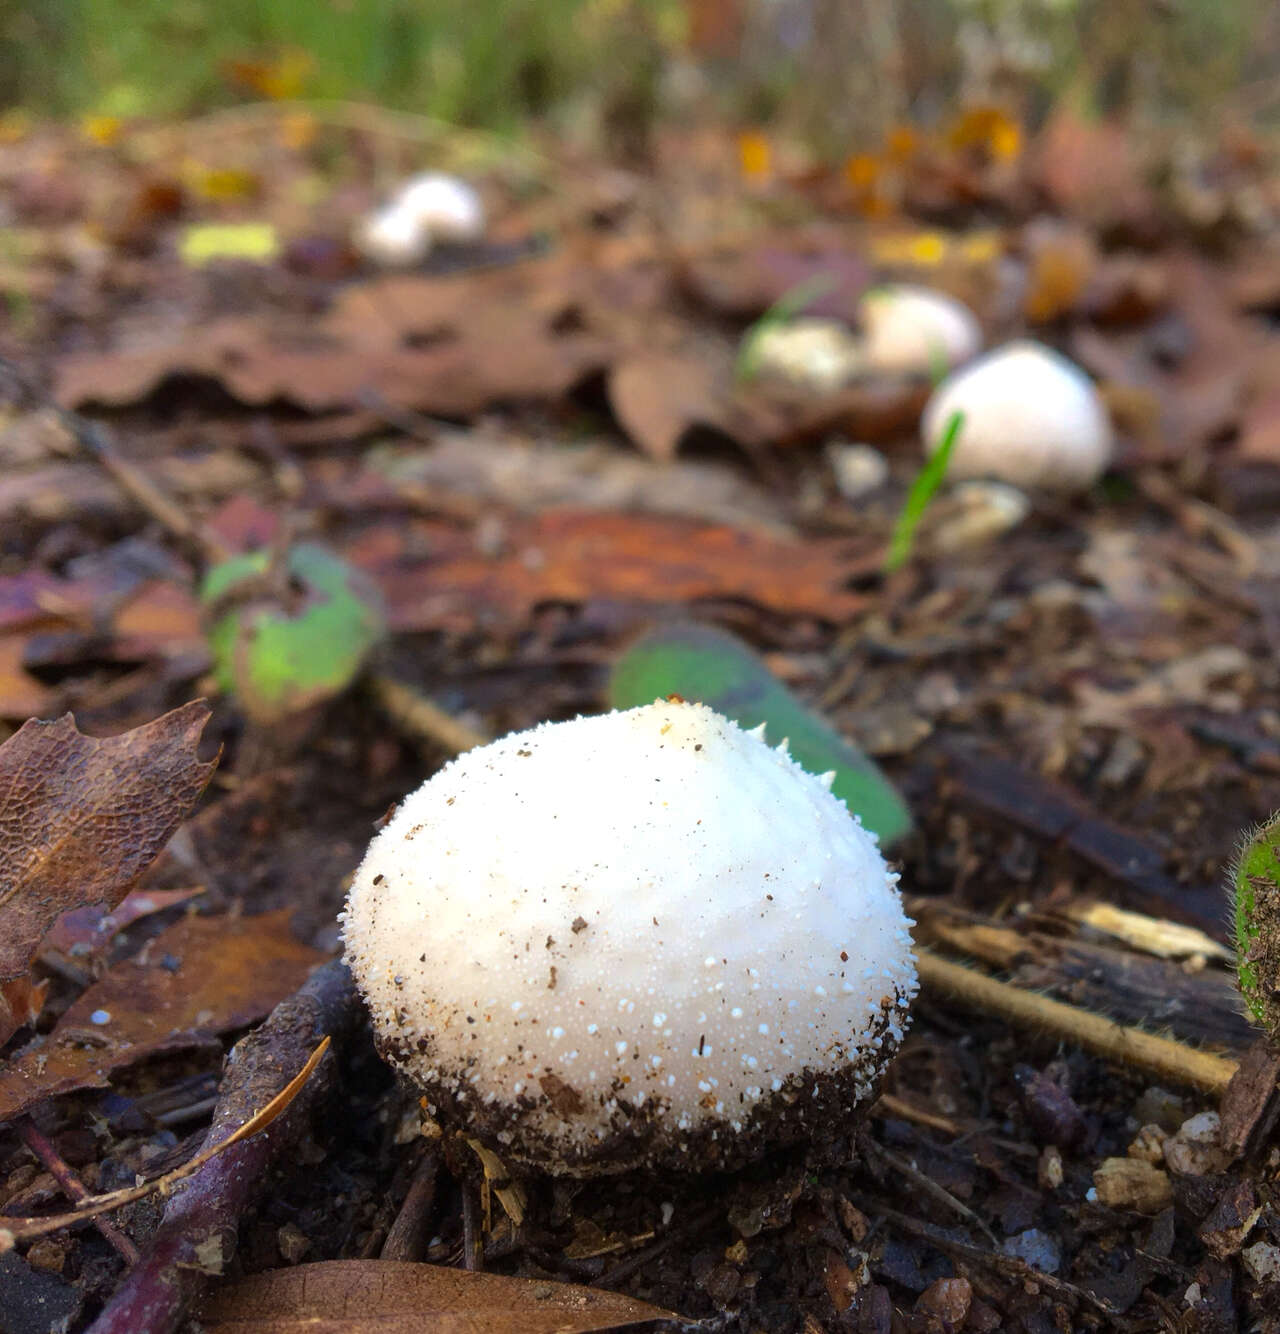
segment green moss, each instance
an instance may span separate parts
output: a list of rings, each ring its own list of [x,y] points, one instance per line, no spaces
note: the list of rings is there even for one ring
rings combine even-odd
[[[1280,1036],[1280,815],[1275,815],[1246,836],[1236,862],[1233,878],[1235,938],[1238,983],[1242,996],[1255,1019],[1274,1037]]]

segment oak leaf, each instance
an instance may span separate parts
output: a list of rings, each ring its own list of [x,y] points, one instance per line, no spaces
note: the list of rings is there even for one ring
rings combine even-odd
[[[82,735],[69,714],[53,722],[28,721],[0,747],[0,983],[23,975],[45,931],[64,911],[99,902],[113,909],[162,848],[202,794],[217,763],[197,760],[196,748],[211,711],[203,701],[194,701],[148,724],[113,738],[99,739]]]

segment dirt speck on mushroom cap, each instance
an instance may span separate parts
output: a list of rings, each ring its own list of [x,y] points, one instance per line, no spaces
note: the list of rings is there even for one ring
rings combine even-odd
[[[440,1120],[480,1131],[513,1157],[554,1170],[612,1170],[638,1162],[680,1164],[696,1145],[698,1166],[739,1160],[745,1131],[759,1150],[769,1141],[766,1109],[785,1100],[787,1136],[803,1133],[806,1079],[841,1076],[849,1109],[865,1098],[902,1035],[916,982],[907,919],[876,841],[818,779],[762,739],[702,705],[663,700],[639,709],[541,726],[460,756],[409,797],[373,843],[354,881],[343,922],[347,954],[385,1053],[427,1093]]]

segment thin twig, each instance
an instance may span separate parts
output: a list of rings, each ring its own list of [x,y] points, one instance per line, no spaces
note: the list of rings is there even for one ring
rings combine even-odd
[[[917,1107],[909,1102],[891,1094],[881,1093],[872,1107],[870,1114],[874,1117],[890,1117],[918,1124],[953,1137],[958,1137],[967,1132],[962,1126],[952,1120]]]
[[[478,1226],[478,1206],[474,1191],[469,1182],[464,1179],[459,1182],[461,1188],[463,1219],[463,1260],[464,1268],[470,1271],[478,1271],[483,1268],[483,1256],[481,1246],[480,1230]]]
[[[1012,1024],[1039,1029],[1122,1066],[1139,1069],[1153,1076],[1221,1095],[1239,1065],[1234,1059],[1198,1050],[1136,1028],[1123,1026],[1101,1015],[1013,986],[970,968],[943,959],[928,951],[922,951],[917,961],[923,989],[939,993],[970,1008],[1005,1019]]]
[[[201,1156],[217,1154],[171,1198],[149,1249],[90,1328],[90,1334],[168,1334],[179,1327],[208,1282],[231,1257],[242,1215],[269,1183],[271,1166],[307,1131],[312,1112],[334,1078],[336,1061],[319,1064],[316,1078],[306,1084],[306,1078],[331,1040],[341,1042],[354,1028],[360,1010],[351,976],[340,960],[319,967],[298,992],[277,1006],[265,1022],[235,1046],[228,1058],[218,1106]],[[303,1094],[266,1133],[245,1140],[237,1127],[255,1119],[247,1114],[286,1080],[268,1107]]]
[[[428,1147],[417,1166],[404,1200],[388,1232],[380,1253],[381,1260],[404,1261],[416,1261],[421,1259],[424,1251],[424,1229],[434,1203],[440,1164],[439,1153]]]
[[[914,1236],[924,1239],[939,1250],[978,1264],[986,1265],[1007,1276],[1028,1283],[1033,1283],[1058,1296],[1083,1302],[1106,1314],[1116,1313],[1113,1305],[1084,1288],[1035,1268],[1021,1258],[987,1250],[959,1240],[942,1229],[894,1209],[878,1201],[851,1191],[846,1197],[868,1216],[881,1218]]]
[[[993,1246],[998,1244],[995,1235],[981,1217],[920,1170],[912,1163],[868,1138],[862,1143],[864,1151],[879,1159],[908,1180],[925,1195],[965,1220],[982,1232]]]
[[[11,1250],[16,1241],[42,1236],[98,1217],[153,1194],[169,1195],[180,1184],[237,1143],[255,1136],[268,1127],[290,1104],[328,1049],[329,1041],[326,1037],[315,1050],[299,1074],[265,1106],[216,1143],[211,1144],[184,1164],[163,1176],[141,1184],[94,1196],[87,1196],[79,1209],[55,1215],[5,1218],[5,1226],[0,1227],[0,1253]]]
[[[39,1160],[53,1176],[68,1197],[74,1202],[81,1205],[91,1198],[89,1191],[51,1143],[27,1117],[20,1119],[18,1127],[20,1137],[25,1145]],[[108,1219],[100,1217],[93,1220],[98,1231],[130,1267],[139,1262],[140,1254],[131,1238]]]
[[[26,401],[52,413],[80,448],[104,469],[116,483],[144,512],[209,563],[225,560],[231,553],[222,541],[193,519],[140,469],[120,455],[110,433],[104,425],[63,407],[48,396],[20,366],[6,358],[0,358],[0,369],[13,383]]]
[[[486,735],[450,714],[404,683],[381,673],[370,678],[369,687],[375,700],[393,722],[412,737],[453,754],[461,753],[485,744],[489,739]]]

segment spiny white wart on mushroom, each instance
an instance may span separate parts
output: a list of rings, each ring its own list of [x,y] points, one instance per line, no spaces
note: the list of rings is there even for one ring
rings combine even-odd
[[[907,918],[876,840],[829,790],[831,778],[809,775],[786,752],[704,706],[675,701],[537,727],[463,754],[407,798],[373,842],[355,878],[343,920],[347,958],[367,1003],[381,1051],[417,1086],[440,1122],[486,1140],[507,1157],[553,1172],[588,1174],[645,1165],[733,1166],[779,1143],[831,1132],[872,1095],[878,1076],[901,1040],[916,982]]]

